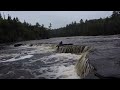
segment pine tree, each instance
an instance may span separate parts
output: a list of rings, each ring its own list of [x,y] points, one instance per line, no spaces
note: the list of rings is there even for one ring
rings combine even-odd
[[[1,13],[0,14],[0,20],[2,20],[3,19]]]
[[[44,28],[44,24],[43,23],[41,27]]]
[[[52,24],[50,22],[49,28],[51,31]]]
[[[81,24],[84,23],[82,18],[80,21]]]
[[[119,16],[120,15],[120,11],[113,11],[112,16],[113,17]]]
[[[40,25],[37,21],[35,26],[37,27],[40,27]]]
[[[13,21],[16,22],[16,18],[14,16]]]
[[[20,22],[19,21],[18,17],[15,18],[16,22]]]
[[[8,21],[12,20],[10,15],[8,13]]]

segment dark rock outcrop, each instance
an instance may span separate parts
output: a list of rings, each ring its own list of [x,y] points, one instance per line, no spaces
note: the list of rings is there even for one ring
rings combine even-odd
[[[14,47],[18,47],[24,44],[15,44]]]

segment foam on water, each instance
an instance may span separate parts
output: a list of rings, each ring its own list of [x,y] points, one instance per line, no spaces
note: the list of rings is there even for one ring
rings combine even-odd
[[[75,70],[75,66],[74,65],[70,65],[66,67],[67,66],[62,65],[60,66],[52,66],[48,68],[42,68],[41,67],[40,72],[43,72],[43,74],[36,77],[44,77],[48,79],[80,79],[80,78],[77,74]]]
[[[9,57],[10,56],[14,57],[18,55],[19,54],[1,54],[0,57],[0,59],[4,57]]]
[[[75,70],[75,66],[73,65],[71,65],[67,67],[63,66],[59,66],[57,74],[57,77],[61,79],[80,79],[80,78],[77,74]]]
[[[76,73],[75,68],[75,64],[80,57],[80,55],[73,54],[69,53],[57,53],[53,52],[57,49],[54,48],[53,49],[51,45],[47,45],[41,44],[43,45],[34,45],[32,46],[26,45],[18,47],[15,49],[20,48],[18,49],[22,51],[15,55],[14,54],[12,58],[4,60],[5,61],[0,61],[1,62],[12,62],[20,60],[24,60],[24,59],[33,57],[35,53],[36,54],[42,54],[51,53],[47,56],[44,56],[40,58],[34,59],[36,60],[30,59],[27,63],[26,61],[25,67],[29,69],[29,67],[33,67],[31,66],[33,65],[39,65],[40,67],[40,64],[38,64],[39,61],[45,63],[42,65],[46,65],[45,66],[38,68],[34,68],[29,70],[29,72],[33,72],[35,71],[39,73],[40,73],[42,74],[33,73],[35,77],[35,78],[39,78],[43,77],[49,79],[76,79],[80,78]],[[3,56],[1,58],[5,56],[3,54]],[[27,66],[28,64],[29,66],[28,68]],[[36,67],[38,66],[34,66]]]
[[[12,50],[17,49],[19,50],[19,53],[11,54],[1,54],[0,57],[1,61],[0,62],[9,62],[16,61],[28,58],[30,58],[35,54],[47,53],[55,51],[55,49],[51,49],[53,48],[48,45],[41,45],[39,46],[35,45],[31,47],[28,45],[22,45],[22,46],[15,48]],[[11,59],[7,59],[7,57],[9,58]],[[15,58],[18,57],[20,58]]]
[[[22,56],[18,58],[12,58],[5,61],[0,61],[3,62],[11,62],[20,60],[28,58],[30,58],[34,55],[25,55],[27,56]]]
[[[40,61],[44,62],[46,65],[50,64],[50,66],[48,67],[44,67],[40,68],[39,72],[43,73],[42,74],[42,75],[36,77],[44,77],[48,79],[57,79],[55,78],[62,79],[79,79],[80,77],[76,74],[75,67],[74,62],[73,64],[74,60],[76,63],[77,61],[80,57],[80,55],[77,55],[69,53],[58,53],[48,56],[46,56],[40,59]],[[72,62],[71,64],[68,62]],[[37,59],[36,61],[38,61]]]
[[[35,45],[33,46],[29,47],[31,46],[24,46],[21,48],[25,47],[23,48],[31,48],[35,49],[27,52],[29,54],[36,54],[47,53],[55,51],[56,50],[51,47],[52,46],[47,45],[49,46],[44,45],[40,45],[40,46]]]
[[[80,55],[73,54],[69,53],[58,53],[48,56],[46,56],[42,58],[41,57],[41,61],[42,61],[47,64],[57,62],[57,61],[62,62],[60,61],[64,62],[65,61],[66,62],[71,60],[75,61],[73,60],[78,60],[80,57]]]

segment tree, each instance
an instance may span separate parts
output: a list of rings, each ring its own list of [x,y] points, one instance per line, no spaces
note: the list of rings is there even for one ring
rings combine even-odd
[[[37,27],[40,27],[40,25],[37,21],[35,26]]]
[[[44,28],[44,24],[43,23],[41,27]]]
[[[3,19],[1,13],[0,14],[0,20]]]
[[[89,21],[86,19],[85,22],[86,23]]]
[[[72,26],[74,23],[75,22],[72,22]]]
[[[82,18],[80,21],[81,24],[84,23]]]
[[[8,13],[8,21],[12,20],[10,15]]]
[[[119,16],[120,15],[120,11],[113,11],[112,16],[113,17]]]
[[[97,19],[86,20],[84,23],[82,19],[81,18],[80,23],[72,22],[64,27],[58,28],[59,29],[48,30],[51,29],[52,25],[50,22],[50,25],[48,27],[50,28],[48,29],[42,24],[41,26],[37,21],[36,25],[32,25],[24,20],[24,22],[23,23],[19,21],[20,20],[16,17],[12,18],[14,19],[12,20],[10,15],[9,14],[7,19],[1,19],[2,17],[0,13],[0,43],[7,42],[12,42],[24,40],[42,39],[48,38],[51,37],[58,37],[75,36],[82,36],[99,35],[107,35],[116,34],[120,34],[120,12],[118,11],[113,11],[113,14],[109,17]],[[5,17],[4,14],[3,16]]]
[[[16,22],[16,18],[14,16],[13,21]]]
[[[19,21],[18,17],[15,18],[16,22],[20,22]]]
[[[19,20],[18,17],[14,17],[13,20],[12,20],[10,15],[9,14],[7,19],[0,20],[0,43],[14,42],[17,41],[28,40],[39,39],[48,38],[48,34],[49,34],[47,30],[44,26],[45,25],[40,26],[39,23],[36,23],[36,25],[31,25],[24,20],[24,21],[22,24]]]
[[[50,22],[49,28],[51,31],[52,24]]]
[[[74,23],[75,24],[77,24],[75,20]]]

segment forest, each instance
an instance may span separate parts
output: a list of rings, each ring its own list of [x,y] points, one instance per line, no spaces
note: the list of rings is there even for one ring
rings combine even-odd
[[[51,22],[49,28],[46,28],[43,24],[41,25],[37,22],[36,21],[36,25],[32,25],[26,21],[22,22],[17,18],[19,17],[14,17],[13,20],[9,14],[6,20],[4,15],[3,17],[0,13],[0,43],[6,43],[22,41],[27,40],[35,40],[46,39],[54,37],[59,37],[76,36],[89,36],[106,35],[111,35],[120,34],[120,11],[113,11],[112,15],[108,17],[104,18],[88,20],[83,21],[81,18],[79,23],[76,23],[76,21],[72,22],[73,23],[68,24],[64,27],[59,28],[55,29],[51,29],[52,25]]]

